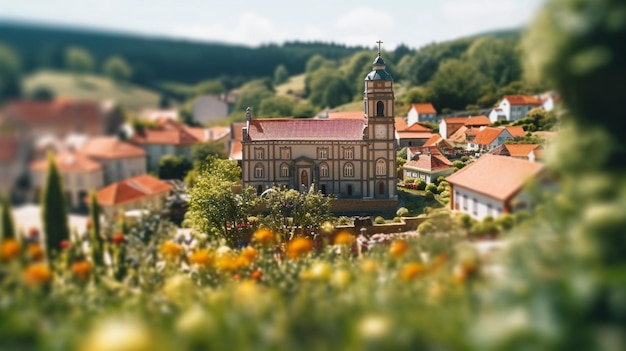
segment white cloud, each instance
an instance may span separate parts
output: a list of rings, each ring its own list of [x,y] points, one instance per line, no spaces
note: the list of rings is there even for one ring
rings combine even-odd
[[[370,8],[357,8],[341,16],[335,23],[335,27],[342,30],[349,30],[353,29],[362,30],[365,28],[369,28],[373,27],[378,28],[392,28],[394,23],[393,16],[383,11]]]
[[[485,20],[495,17],[514,20],[519,17],[515,15],[520,13],[521,7],[519,1],[509,0],[454,0],[443,4],[442,11],[444,16],[448,19],[454,20],[477,21]]]
[[[238,43],[249,45],[257,45],[270,42],[279,43],[283,42],[286,36],[276,26],[271,20],[257,14],[248,12],[241,14],[233,24],[228,25],[223,22],[215,22],[209,25],[191,26],[180,26],[172,28],[172,32],[175,36],[188,37],[203,40]]]

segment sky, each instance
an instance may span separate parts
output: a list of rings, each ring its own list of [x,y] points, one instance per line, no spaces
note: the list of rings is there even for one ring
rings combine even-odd
[[[515,28],[529,24],[544,0],[412,0],[363,1],[353,0],[323,0],[311,1],[304,5],[302,1],[276,0],[255,1],[249,0],[90,0],[20,0],[0,2],[0,18],[15,20],[25,20],[42,24],[66,25],[152,36],[160,36],[205,41],[214,41],[253,46],[270,43],[280,44],[286,41],[314,41],[331,42],[353,46],[357,45],[374,47],[377,40],[383,40],[383,49],[391,50],[401,43],[416,49],[426,44],[454,39],[491,30]]]

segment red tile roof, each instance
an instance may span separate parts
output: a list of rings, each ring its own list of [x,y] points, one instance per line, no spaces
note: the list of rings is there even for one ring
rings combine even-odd
[[[502,98],[505,99],[509,102],[510,105],[541,105],[544,103],[541,99],[534,96],[516,95],[506,95]]]
[[[145,129],[140,133],[134,133],[131,139],[132,142],[138,144],[152,144],[175,145],[192,145],[201,141],[189,132],[183,129],[163,130]]]
[[[437,114],[437,112],[434,107],[431,103],[418,103],[416,104],[411,104],[411,106],[409,110],[411,109],[415,109],[419,114]]]
[[[242,122],[238,123],[231,123],[231,139],[229,159],[232,160],[242,160],[242,146],[241,142],[242,138],[242,129],[247,123]]]
[[[455,124],[459,124],[464,125],[469,127],[472,126],[476,127],[481,126],[487,126],[492,124],[488,117],[483,115],[478,116],[466,117],[444,118],[445,123],[448,125]]]
[[[94,172],[102,169],[102,166],[98,162],[94,161],[84,154],[80,152],[62,152],[54,156],[59,172],[64,173],[73,173]],[[47,171],[48,162],[46,157],[35,161],[31,162],[30,169],[34,171]]]
[[[474,144],[485,145],[490,145],[504,130],[503,128],[487,127],[479,132],[476,136],[473,141]]]
[[[522,138],[526,136],[526,132],[524,130],[522,126],[507,126],[506,129],[513,137],[522,137]]]
[[[427,140],[431,138],[433,134],[430,132],[417,132],[403,131],[399,131],[398,134],[399,139],[423,139]]]
[[[105,206],[111,206],[118,205],[133,201],[136,201],[151,195],[168,192],[174,187],[170,183],[166,182],[147,174],[127,179],[110,185],[99,190],[97,193],[98,204]]]
[[[405,130],[408,126],[404,117],[395,117],[394,119],[394,123],[396,131],[401,131]]]
[[[81,152],[91,157],[103,159],[117,159],[141,157],[145,157],[146,153],[143,149],[130,143],[120,140],[115,137],[94,137],[87,140],[80,149]]]
[[[407,162],[402,168],[408,168],[428,171],[430,172],[445,169],[451,168],[452,163],[444,156],[440,154],[432,154],[428,155],[424,153],[414,157],[414,159]]]
[[[402,131],[419,132],[428,132],[430,133],[432,131],[431,128],[429,128],[417,122],[409,126],[405,129]]]
[[[505,147],[509,155],[513,157],[527,157],[530,152],[530,151],[540,149],[542,145],[536,144],[504,144],[503,146]]]
[[[0,136],[0,162],[11,162],[16,161],[16,157],[19,146],[19,141],[17,137],[11,136]]]
[[[364,112],[361,108],[361,110],[345,111],[340,111],[328,112],[328,119],[364,119]]]
[[[40,125],[70,125],[74,126],[81,125],[97,125],[101,124],[100,117],[100,108],[98,103],[90,101],[72,101],[68,99],[59,98],[52,101],[16,101],[8,103],[6,107],[7,115],[15,116],[18,120],[30,127],[36,127]]]
[[[331,119],[327,120],[315,119],[288,119],[277,118],[273,119],[255,119],[251,121],[248,133],[251,140],[357,140],[363,140],[364,120],[358,119]]]
[[[503,156],[485,154],[476,161],[446,178],[446,180],[454,187],[461,187],[497,200],[504,201],[509,199],[520,191],[527,180],[538,175],[542,171],[544,167],[541,163],[531,162],[524,160]]]

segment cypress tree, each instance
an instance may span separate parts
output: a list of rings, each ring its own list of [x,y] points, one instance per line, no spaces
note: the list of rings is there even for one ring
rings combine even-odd
[[[48,155],[48,160],[47,173],[41,199],[41,204],[43,235],[46,237],[44,241],[49,260],[51,258],[51,254],[60,250],[62,240],[69,240],[70,233],[68,223],[68,219],[67,208],[61,178],[55,160],[54,155],[50,152]]]
[[[97,266],[102,266],[104,263],[103,253],[104,247],[104,242],[103,242],[100,230],[100,209],[97,201],[97,197],[96,193],[93,189],[90,193],[90,201],[89,203],[90,217],[92,225],[89,231],[89,239],[92,258],[92,262]]]
[[[1,225],[0,238],[0,242],[1,242],[7,239],[15,239],[15,233],[13,220],[11,212],[11,207],[9,198],[6,193],[2,198],[1,210],[0,217]]]

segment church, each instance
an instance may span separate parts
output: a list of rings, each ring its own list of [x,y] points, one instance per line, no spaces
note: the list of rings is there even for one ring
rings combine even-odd
[[[275,185],[283,185],[289,188],[304,191],[313,186],[325,194],[334,194],[337,199],[384,200],[388,203],[397,204],[396,185],[397,181],[396,144],[394,121],[394,93],[392,76],[385,70],[385,63],[380,53],[380,40],[378,54],[374,61],[372,70],[365,78],[363,119],[293,119],[289,118],[253,119],[250,109],[246,110],[246,123],[242,134],[242,178],[244,187],[253,186],[259,194]]]

